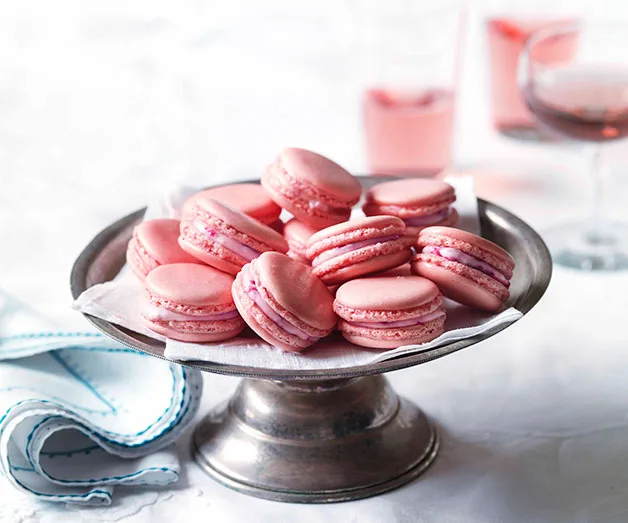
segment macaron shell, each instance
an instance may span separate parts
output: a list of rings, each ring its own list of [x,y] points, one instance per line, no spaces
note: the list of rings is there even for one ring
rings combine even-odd
[[[412,274],[410,263],[406,263],[397,267],[381,272],[373,274],[368,276],[369,278],[373,278],[386,276],[388,277],[407,276],[411,276]]]
[[[289,250],[287,254],[288,256],[294,260],[304,264],[307,266],[311,266],[309,260],[305,257],[292,250]]]
[[[216,322],[157,322],[146,320],[146,326],[153,331],[163,335],[170,339],[194,343],[204,343],[222,341],[230,339],[241,333],[245,326],[244,320],[239,319]]]
[[[320,203],[325,196],[307,182],[289,179],[285,174],[277,174],[271,165],[262,175],[261,184],[274,201],[300,221],[312,227],[319,229],[348,220],[351,213],[352,204],[338,201],[328,201],[323,204],[334,209],[333,213],[329,211],[329,207],[321,207]]]
[[[344,338],[354,344],[370,348],[381,349],[390,349],[399,347],[404,345],[419,344],[425,343],[434,339],[441,335],[444,331],[444,319],[435,320],[424,324],[411,327],[392,329],[371,329],[352,325],[341,319],[338,324],[338,328]]]
[[[143,282],[146,276],[146,275],[160,265],[157,262],[149,256],[147,256],[142,253],[142,249],[135,237],[132,237],[128,244],[126,254],[126,262],[131,268],[134,274]]]
[[[443,246],[458,249],[487,263],[494,267],[504,274],[507,278],[511,278],[515,264],[514,260],[508,252],[489,240],[465,231],[459,229],[448,227],[441,227],[433,226],[422,230],[417,240],[417,247],[420,249],[425,246],[430,245]]]
[[[156,219],[142,222],[134,228],[133,235],[127,247],[126,257],[127,262],[139,279],[143,281],[146,275],[160,265],[176,263],[199,263],[199,261],[182,249],[177,242],[180,221],[172,219]]]
[[[309,264],[306,254],[308,239],[319,230],[309,226],[295,219],[292,219],[285,224],[283,232],[285,238],[289,246],[288,256],[299,261],[304,261]]]
[[[374,185],[366,194],[366,200],[363,209],[366,215],[389,214],[405,218],[430,214],[446,208],[454,202],[456,198],[454,188],[445,182],[439,180],[425,179],[404,179]]]
[[[419,233],[423,230],[428,227],[437,226],[452,227],[456,225],[459,219],[459,215],[456,209],[452,208],[450,213],[440,222],[436,224],[429,226],[423,226],[417,227],[411,226],[407,226],[407,231],[408,235],[412,235],[416,239]]]
[[[280,206],[292,213],[295,218],[315,228],[321,228],[345,221],[350,217],[351,209],[359,200],[362,188],[358,180],[341,167],[325,157],[303,149],[289,148],[281,152],[273,164],[267,167],[261,178],[261,184],[273,200]]]
[[[285,351],[294,352],[299,352],[312,345],[297,336],[289,333],[279,327],[276,323],[269,319],[257,304],[248,296],[243,287],[242,277],[239,275],[236,279],[232,291],[235,304],[241,316],[252,330],[268,343]]]
[[[399,251],[381,255],[382,249],[376,249],[365,255],[368,259],[363,261],[347,263],[343,264],[339,263],[335,265],[333,270],[322,272],[324,268],[318,272],[314,268],[314,273],[327,285],[341,284],[353,279],[393,268],[408,262],[410,255],[410,251],[407,247]]]
[[[310,326],[323,331],[330,331],[336,324],[337,318],[332,308],[333,302],[333,297],[320,279],[315,276],[311,268],[288,257],[279,253],[268,252],[256,259],[255,268],[262,288],[260,292],[266,291],[274,300],[277,306],[284,310],[276,310],[283,316],[287,313]]]
[[[477,270],[459,263],[450,261],[437,256],[426,254],[419,254],[414,259],[411,265],[414,273],[429,279],[434,282],[445,296],[470,307],[491,312],[496,312],[502,307],[509,294],[507,289],[489,276]]]
[[[259,184],[247,183],[232,184],[215,187],[197,193],[187,200],[182,209],[182,216],[186,217],[191,213],[193,208],[196,204],[197,200],[209,198],[217,200],[253,218],[266,225],[270,225],[279,220],[281,209],[267,194]]]
[[[172,264],[158,267],[147,276],[145,283],[148,292],[159,299],[185,306],[202,307],[210,307],[209,311],[234,310],[231,289],[234,280],[232,276],[208,266],[197,264]]]
[[[200,261],[218,270],[235,276],[248,261],[219,244],[215,242],[206,244],[201,248],[194,243],[187,237],[180,237],[179,242],[180,246]]]
[[[285,225],[283,221],[279,219],[267,225],[269,227],[281,235],[285,234],[284,233],[284,229]]]
[[[284,252],[288,251],[288,245],[282,235],[244,214],[230,208],[213,199],[206,198],[198,201],[194,211],[193,218],[182,221],[179,242],[181,248],[205,263],[218,269],[235,275],[249,260],[210,238],[197,229],[193,222],[198,220],[204,228],[215,231],[240,243],[258,252],[273,250]]]
[[[359,200],[362,190],[360,182],[342,167],[328,158],[308,150],[297,148],[286,148],[279,154],[278,161],[282,168],[292,176],[308,182],[330,195],[340,200],[355,203]]]
[[[180,221],[172,219],[155,219],[142,222],[135,227],[134,232],[134,236],[143,249],[160,264],[185,263],[196,263],[195,259],[179,247],[177,240],[179,233]]]
[[[210,198],[204,198],[197,201],[197,218],[202,219],[211,228],[214,224],[211,218],[215,218],[224,223],[225,227],[220,231],[232,237],[245,244],[255,248],[255,241],[259,244],[265,245],[267,249],[276,250],[287,253],[288,247],[284,237],[276,231],[245,214],[222,203]],[[235,229],[229,232],[228,228]]]
[[[357,219],[331,226],[321,230],[312,235],[308,241],[307,255],[309,259],[312,259],[322,252],[329,249],[372,238],[395,235],[404,235],[407,229],[405,224],[401,219],[391,216],[375,216]]]
[[[408,309],[417,309],[430,303],[440,296],[440,291],[434,283],[427,279],[412,275],[397,277],[377,276],[349,281],[340,287],[337,293],[335,303],[351,309],[383,311],[387,311],[387,315],[383,317],[379,316],[377,321],[393,321],[397,319],[403,319],[398,317],[399,312]],[[440,299],[436,306],[424,311],[427,313],[439,307]],[[363,317],[358,321],[364,321]]]

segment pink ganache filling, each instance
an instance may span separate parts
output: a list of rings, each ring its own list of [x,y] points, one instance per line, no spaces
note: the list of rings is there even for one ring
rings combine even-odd
[[[217,321],[234,319],[240,316],[238,312],[239,311],[235,310],[220,313],[205,315],[190,315],[171,311],[150,303],[145,308],[144,315],[148,320],[155,321]]]
[[[242,269],[242,276],[244,279],[244,289],[246,293],[270,320],[289,333],[294,335],[307,342],[316,342],[318,338],[310,336],[308,333],[293,325],[283,318],[268,305],[259,291],[257,287],[248,265]]]
[[[393,241],[399,239],[400,235],[390,235],[381,237],[368,239],[352,243],[339,247],[328,249],[313,259],[312,263],[312,267],[316,267],[321,264],[331,259],[368,246],[389,241]]]
[[[436,224],[447,218],[452,212],[452,208],[449,207],[447,208],[428,215],[408,218],[404,219],[405,223],[409,226],[427,226]]]
[[[196,229],[205,235],[207,239],[220,244],[229,250],[240,256],[248,261],[251,261],[261,255],[261,253],[244,244],[217,231],[209,228],[199,220],[194,220],[193,225]]]
[[[391,321],[387,322],[348,322],[350,325],[358,327],[367,328],[384,329],[408,327],[427,323],[441,318],[445,316],[445,312],[440,309],[430,313],[426,314],[417,318],[412,318],[404,320]]]
[[[458,262],[476,269],[490,276],[506,287],[510,287],[510,281],[504,274],[489,264],[478,259],[455,248],[436,246],[425,246],[422,250],[423,253],[431,254],[442,257],[448,260]]]

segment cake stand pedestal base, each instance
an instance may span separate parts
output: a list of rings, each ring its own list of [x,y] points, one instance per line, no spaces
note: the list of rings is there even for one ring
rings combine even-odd
[[[438,441],[434,426],[416,405],[397,395],[382,375],[355,378],[302,381],[276,381],[244,378],[233,397],[208,415],[198,426],[193,437],[193,455],[202,468],[222,484],[244,493],[276,501],[306,503],[328,503],[365,498],[396,488],[410,481],[428,468],[437,455]]]

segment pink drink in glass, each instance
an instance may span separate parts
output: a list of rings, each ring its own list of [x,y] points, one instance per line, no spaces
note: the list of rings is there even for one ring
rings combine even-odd
[[[375,174],[383,174],[427,177],[436,175],[447,167],[451,158],[453,131],[454,97],[453,92],[442,89],[407,90],[371,89],[366,91],[364,98],[364,116],[368,158],[370,171]]]
[[[490,66],[491,94],[493,125],[495,129],[506,135],[524,139],[537,139],[541,138],[533,118],[525,105],[517,79],[517,66],[520,53],[527,38],[536,31],[554,24],[570,21],[566,19],[532,19],[528,20],[507,18],[492,18],[487,21],[488,45]],[[552,63],[571,60],[575,51],[576,37],[558,39],[554,45],[544,47],[543,52],[547,54],[542,58]]]
[[[568,67],[549,69],[543,73],[539,73],[533,82],[529,82],[524,89],[524,95],[529,107],[540,121],[564,136],[585,141],[600,142],[622,139],[628,136],[628,68],[614,67],[613,68],[592,65],[588,67]]]

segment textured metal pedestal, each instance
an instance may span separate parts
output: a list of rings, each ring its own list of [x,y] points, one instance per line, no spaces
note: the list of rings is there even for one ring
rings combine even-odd
[[[367,377],[321,381],[279,381],[244,379],[232,399],[208,415],[196,429],[193,439],[193,454],[197,462],[218,481],[241,492],[267,499],[290,502],[317,503],[351,500],[372,496],[401,486],[422,473],[435,459],[439,447],[434,427],[423,413],[410,402],[397,396],[383,375]]]

